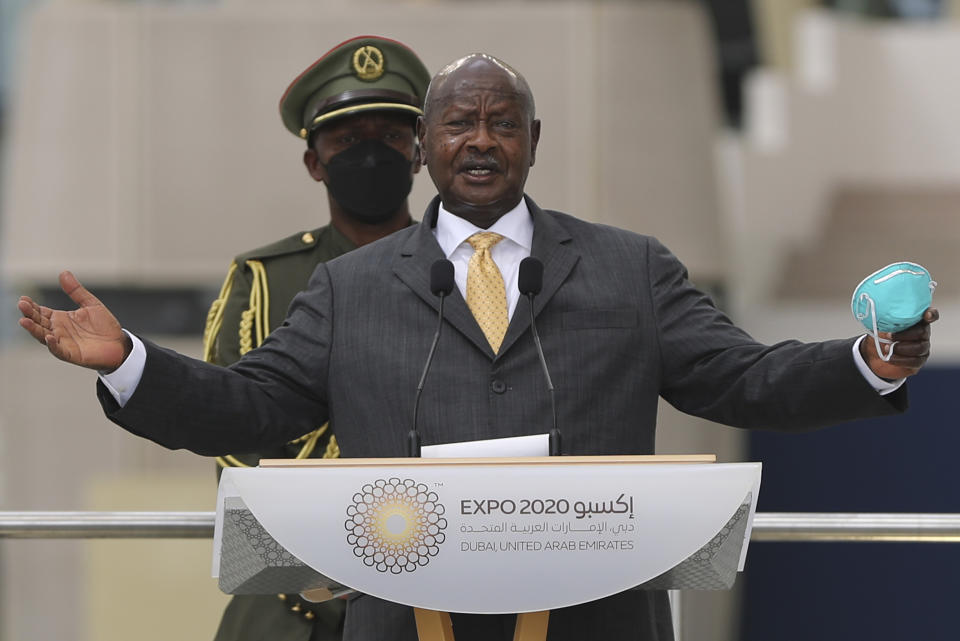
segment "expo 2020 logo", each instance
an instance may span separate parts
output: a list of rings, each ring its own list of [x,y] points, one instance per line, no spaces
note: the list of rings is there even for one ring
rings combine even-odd
[[[447,526],[444,506],[438,502],[438,496],[424,484],[408,479],[391,478],[364,485],[353,497],[353,503],[347,507],[345,526],[348,542],[354,549],[354,554],[367,565],[381,572],[397,574],[413,571],[429,562],[430,557],[436,556],[445,538],[444,530]]]

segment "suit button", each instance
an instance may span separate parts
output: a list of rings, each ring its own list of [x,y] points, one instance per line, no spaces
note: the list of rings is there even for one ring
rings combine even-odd
[[[505,383],[501,380],[497,379],[491,383],[491,388],[493,392],[498,394],[502,394],[506,391],[507,387]]]

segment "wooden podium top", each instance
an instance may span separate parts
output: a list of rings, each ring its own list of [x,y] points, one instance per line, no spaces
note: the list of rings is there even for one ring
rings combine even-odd
[[[345,467],[431,466],[469,465],[474,466],[589,464],[596,465],[706,463],[716,463],[716,454],[698,454],[696,455],[628,455],[594,456],[457,458],[353,458],[331,459],[262,459],[258,466],[262,468],[273,468],[292,467],[296,468]]]

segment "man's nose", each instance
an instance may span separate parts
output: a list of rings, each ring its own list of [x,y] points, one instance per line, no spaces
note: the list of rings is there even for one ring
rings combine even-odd
[[[488,124],[484,121],[480,121],[474,129],[468,143],[469,146],[479,152],[487,152],[497,146],[496,138],[491,135]]]

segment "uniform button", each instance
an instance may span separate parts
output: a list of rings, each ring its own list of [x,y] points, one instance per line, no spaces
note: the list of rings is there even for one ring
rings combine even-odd
[[[498,379],[499,380],[494,380],[491,384],[492,391],[498,394],[502,394],[506,391],[507,387],[503,381]]]
[[[301,241],[305,244],[310,244],[314,243],[315,239],[311,232],[306,232],[301,236]]]

